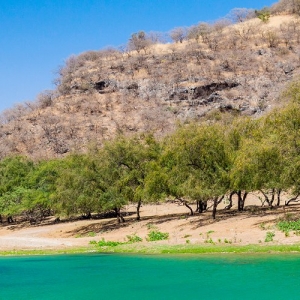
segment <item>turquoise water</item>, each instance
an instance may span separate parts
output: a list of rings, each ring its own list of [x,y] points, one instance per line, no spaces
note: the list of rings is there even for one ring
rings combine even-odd
[[[142,256],[97,254],[85,255],[14,257],[6,257],[0,258],[0,299],[133,299],[224,299],[300,299],[300,255],[242,256],[227,255],[217,256]]]

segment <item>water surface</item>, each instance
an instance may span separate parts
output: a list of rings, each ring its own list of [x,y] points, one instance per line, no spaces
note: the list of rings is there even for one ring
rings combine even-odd
[[[249,299],[300,299],[300,255],[262,255],[252,256],[246,255],[184,256],[146,256],[95,254],[85,255],[15,257],[6,257],[0,258],[0,299],[140,299]]]

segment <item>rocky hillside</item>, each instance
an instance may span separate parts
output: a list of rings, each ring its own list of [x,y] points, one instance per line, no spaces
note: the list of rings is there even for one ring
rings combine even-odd
[[[71,151],[83,151],[91,144],[101,144],[118,133],[131,134],[152,130],[158,136],[164,135],[172,131],[178,122],[185,122],[189,120],[200,120],[215,113],[230,112],[237,114],[258,116],[280,104],[280,95],[285,86],[300,74],[300,19],[292,15],[275,15],[268,21],[256,18],[232,25],[220,20],[212,25],[201,23],[190,29],[185,36],[176,43],[158,44],[155,39],[140,35],[133,35],[130,41],[135,46],[124,50],[108,49],[97,51],[89,51],[68,59],[60,70],[56,90],[41,93],[35,102],[19,105],[3,112],[1,116],[0,139],[0,159],[10,154],[25,154],[36,159],[62,156]]]

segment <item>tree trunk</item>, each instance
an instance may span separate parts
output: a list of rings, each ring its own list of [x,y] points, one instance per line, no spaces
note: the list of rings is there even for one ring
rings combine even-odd
[[[275,199],[275,189],[274,187],[271,191],[271,200],[269,197],[263,190],[260,190],[260,191],[263,195],[265,199],[266,200],[262,203],[267,202],[269,206],[270,207],[272,208],[273,207],[273,203]],[[262,205],[263,207],[263,204]]]
[[[12,217],[13,216],[8,216],[7,218],[7,222],[10,223],[14,223],[14,221]]]
[[[196,212],[203,213],[207,208],[207,202],[205,201],[200,200],[198,201],[197,202],[197,207],[195,211]]]
[[[136,220],[139,221],[140,219],[140,209],[142,202],[140,199],[137,204],[137,215]]]
[[[215,197],[213,201],[213,208],[212,215],[213,219],[216,219],[216,215],[217,209],[218,204],[221,203],[221,202],[224,198],[225,195],[221,196],[219,200],[218,197]]]
[[[298,202],[298,200],[297,200],[300,195],[300,193],[298,194],[294,197],[285,202],[285,206],[287,206],[291,203],[289,202]]]
[[[118,223],[124,223],[125,221],[125,220],[121,214],[120,212],[120,208],[115,208],[114,210],[116,214]]]
[[[270,207],[273,207],[273,203],[275,199],[275,195],[276,191],[274,187],[272,190],[272,192],[271,199],[269,203],[268,203]]]
[[[87,213],[81,217],[84,219],[91,219],[92,217],[91,212],[89,212]]]
[[[179,198],[177,198],[180,202],[184,204],[184,206],[186,206],[190,211],[190,213],[193,217],[194,213],[193,210],[188,204],[186,200]]]
[[[193,209],[188,205],[186,201],[185,200],[184,204],[190,211],[191,216],[195,215],[194,214]]]
[[[213,205],[212,218],[215,219],[216,219],[217,204],[217,198],[215,198],[214,201]]]
[[[2,215],[0,215],[0,223],[3,223]]]
[[[196,202],[196,208],[195,212],[199,212],[200,214],[200,203],[201,199],[200,202],[198,199]]]
[[[236,191],[232,191],[229,196],[229,204],[224,208],[228,210],[232,208],[233,204],[231,203],[233,202],[232,199],[234,194],[236,194]]]
[[[277,202],[276,206],[280,206],[281,198],[280,198],[282,190],[280,189],[278,189],[277,192]]]
[[[238,211],[243,211],[244,209],[245,201],[248,194],[248,192],[245,192],[244,195],[243,195],[241,190],[240,189],[237,193],[238,197]]]

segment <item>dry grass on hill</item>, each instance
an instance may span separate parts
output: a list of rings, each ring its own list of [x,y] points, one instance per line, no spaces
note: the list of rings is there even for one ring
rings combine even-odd
[[[119,132],[127,135],[150,131],[161,137],[173,131],[177,123],[192,120],[202,121],[211,113],[226,112],[234,114],[258,116],[281,104],[279,97],[285,86],[300,74],[299,54],[300,48],[300,24],[299,19],[291,15],[272,16],[266,25],[257,18],[236,25],[215,29],[203,39],[190,39],[181,43],[151,45],[143,51],[124,51],[112,50],[90,51],[69,59],[61,71],[57,90],[39,95],[36,104],[29,103],[17,106],[2,113],[0,132],[0,158],[12,154],[23,154],[35,159],[61,157],[73,151],[85,151],[90,144],[102,145],[104,141],[112,138]]]

